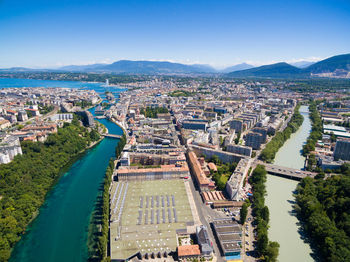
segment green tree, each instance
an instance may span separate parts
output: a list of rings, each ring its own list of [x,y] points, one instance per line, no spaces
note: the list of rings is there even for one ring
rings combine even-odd
[[[268,244],[265,256],[265,261],[268,262],[276,262],[279,253],[279,249],[280,245],[276,242],[269,242],[269,244]]]
[[[248,204],[246,203],[244,203],[241,208],[240,211],[240,223],[243,225],[245,223],[248,212]]]

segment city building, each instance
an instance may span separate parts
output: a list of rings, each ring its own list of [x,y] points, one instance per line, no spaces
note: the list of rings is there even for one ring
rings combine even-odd
[[[248,146],[245,146],[239,145],[230,144],[226,146],[226,150],[229,152],[246,156],[250,157],[252,153],[252,148]]]
[[[228,123],[230,123],[230,128],[234,130],[235,130],[236,133],[242,133],[244,130],[243,120],[241,119],[234,119]]]
[[[18,112],[18,120],[23,122],[28,120],[28,116],[26,112],[27,111],[22,110]]]
[[[196,237],[201,250],[201,254],[205,257],[210,257],[212,256],[213,248],[211,240],[210,240],[207,227],[203,225],[196,227]]]
[[[188,161],[191,172],[194,178],[197,185],[201,191],[209,191],[210,189],[215,187],[214,183],[209,180],[203,171],[196,155],[193,151],[192,151],[188,153]]]
[[[12,161],[16,155],[21,154],[22,154],[22,151],[20,143],[18,138],[14,136],[6,136],[0,143],[0,164],[6,164]]]
[[[242,230],[240,225],[235,221],[230,218],[225,218],[221,219],[215,219],[212,223],[215,233],[219,242],[220,251],[222,252],[222,255],[226,257],[235,256],[235,257],[240,256],[241,251],[242,237]]]
[[[259,150],[262,143],[263,139],[263,135],[259,133],[253,132],[249,132],[246,136],[245,145],[251,147],[255,150]]]
[[[249,165],[250,159],[246,158],[247,159],[241,159],[238,163],[236,168],[232,175],[230,177],[226,184],[225,189],[230,199],[230,200],[239,201],[241,197],[241,191],[243,187],[244,181],[247,177],[250,165],[250,163]]]
[[[183,166],[167,165],[163,165],[158,168],[146,168],[120,167],[116,172],[117,180],[120,181],[147,180],[174,179],[181,178],[185,177],[189,175],[189,170],[187,164]]]
[[[336,143],[335,149],[334,152],[334,159],[337,160],[350,160],[350,140],[338,139]]]
[[[186,129],[199,130],[206,130],[208,126],[208,122],[206,121],[200,121],[188,120],[184,120],[182,124],[182,128]]]
[[[197,245],[189,245],[179,246],[177,249],[178,257],[179,261],[187,260],[187,259],[191,260],[200,257],[201,253],[199,246],[199,245],[195,244]]]

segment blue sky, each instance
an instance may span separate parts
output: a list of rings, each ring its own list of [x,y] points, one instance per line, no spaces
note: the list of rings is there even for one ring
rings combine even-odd
[[[260,0],[196,1],[192,0],[143,0],[107,1],[97,0],[0,0],[0,67],[24,66],[31,67],[54,67],[73,64],[88,64],[102,62],[109,63],[120,59],[141,60],[165,60],[186,63],[202,63],[220,67],[245,62],[261,64],[283,61],[315,60],[339,54],[350,53],[350,0],[280,0],[276,1]]]

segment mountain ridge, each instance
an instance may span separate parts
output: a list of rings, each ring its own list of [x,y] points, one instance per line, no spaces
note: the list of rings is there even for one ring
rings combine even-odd
[[[228,77],[236,77],[240,78],[245,77],[251,77],[274,78],[307,78],[315,76],[322,77],[350,78],[350,54],[345,54],[341,55],[333,56],[328,58],[312,64],[304,68],[299,68],[284,62],[277,63],[269,65],[265,65],[249,69],[232,72],[225,75]]]

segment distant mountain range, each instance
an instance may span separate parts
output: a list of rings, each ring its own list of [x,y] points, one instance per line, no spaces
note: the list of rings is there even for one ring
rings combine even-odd
[[[305,68],[317,62],[304,61],[300,61],[298,62],[290,63],[290,65],[300,68]]]
[[[227,73],[247,69],[253,68],[254,66],[244,63],[228,67],[222,70],[218,70],[208,65],[197,64],[189,65],[164,61],[141,61],[122,60],[109,64],[76,65],[60,67],[59,70],[77,72],[104,72],[120,74],[192,74],[202,74]]]
[[[189,65],[164,61],[138,61],[122,60],[109,64],[76,65],[66,66],[56,69],[34,69],[19,67],[4,69],[0,69],[0,71],[23,72],[30,71],[56,72],[60,71],[69,72],[109,73],[118,74],[152,74],[175,75],[219,74],[228,77],[235,77],[242,78],[246,77],[267,78],[295,78],[326,77],[350,78],[350,54],[345,54],[331,57],[316,63],[313,62],[303,61],[290,64],[284,62],[256,67],[245,63],[239,64],[220,70],[218,70],[208,65],[197,64]]]
[[[334,56],[310,65],[304,68],[299,68],[286,63],[279,63],[257,67],[250,69],[243,70],[232,72],[225,75],[229,77],[247,78],[245,77],[268,78],[307,78],[315,76],[318,77],[348,78],[350,78],[350,54],[345,54],[343,55]]]
[[[214,68],[208,65],[203,65],[197,64],[191,65],[187,65],[179,63],[175,63],[164,61],[139,61],[122,60],[109,64],[97,64],[81,66],[65,66],[58,69],[68,71],[91,72],[100,72],[122,74],[186,74],[215,73],[217,72]]]
[[[254,66],[246,63],[242,63],[240,64],[239,64],[232,66],[226,68],[220,71],[220,72],[225,73],[234,72],[236,71],[249,69],[254,68]]]

